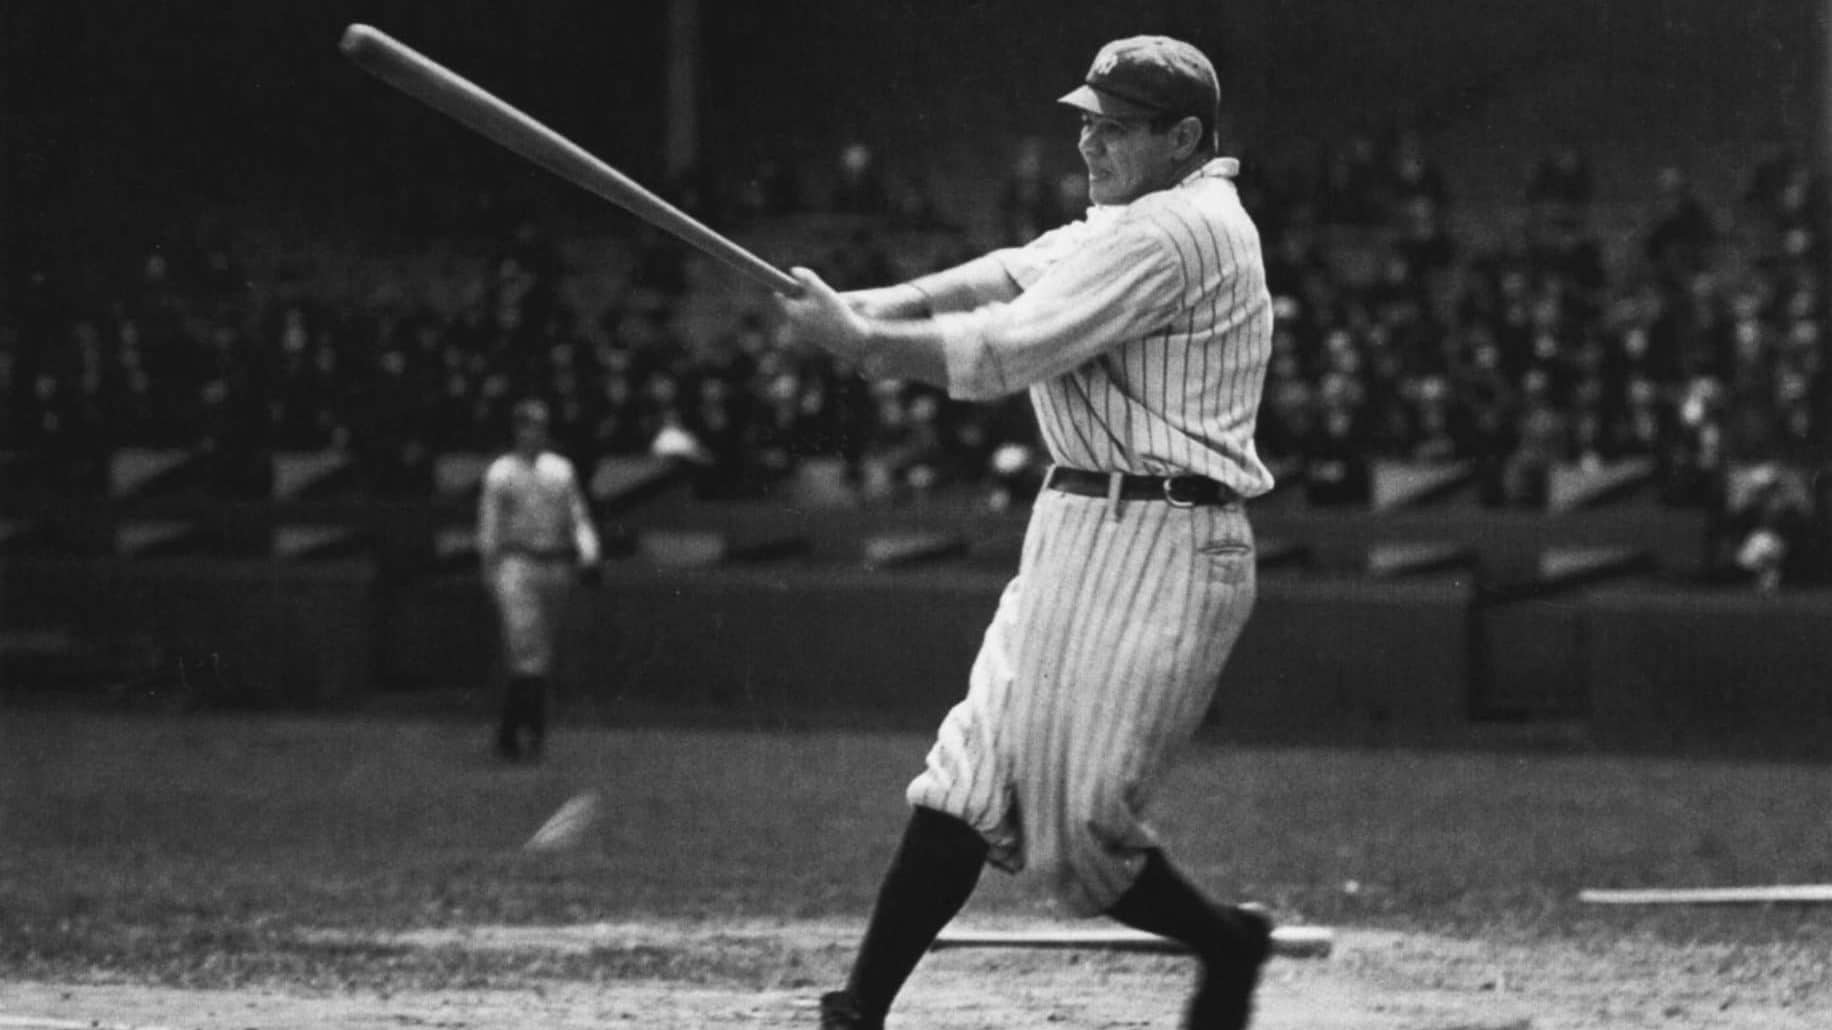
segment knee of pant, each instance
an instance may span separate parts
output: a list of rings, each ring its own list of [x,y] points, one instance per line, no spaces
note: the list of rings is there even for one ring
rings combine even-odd
[[[976,828],[957,816],[929,807],[918,805],[913,808],[910,827],[910,838],[937,857],[952,861],[984,862],[990,846]]]
[[[1103,778],[1091,777],[1082,781],[1071,794],[1074,824],[1104,843],[1130,838],[1140,820],[1143,804],[1141,794],[1132,783],[1116,777]]]

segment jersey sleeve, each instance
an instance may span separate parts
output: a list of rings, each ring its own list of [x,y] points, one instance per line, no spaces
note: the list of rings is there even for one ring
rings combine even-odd
[[[480,557],[487,562],[493,559],[500,550],[502,529],[502,503],[506,468],[499,459],[488,466],[482,479],[478,502],[476,544]]]
[[[566,477],[569,511],[574,545],[579,563],[588,565],[596,564],[600,557],[600,544],[593,518],[582,487],[573,467],[569,462],[566,468]]]
[[[1079,222],[1049,230],[1023,246],[1002,248],[948,269],[919,277],[906,284],[924,295],[931,315],[972,311],[988,304],[1006,302],[1037,281],[1045,271],[1075,249],[1091,230],[1090,222]]]
[[[1035,277],[1028,289],[1009,302],[983,306],[973,311],[938,316],[948,374],[948,391],[957,400],[984,400],[1010,394],[1066,372],[1119,345],[1141,338],[1171,322],[1183,304],[1187,274],[1177,250],[1164,233],[1148,219],[1130,219],[1103,227],[1081,229],[1044,244],[1033,257],[1045,262],[1020,274]]]
[[[1093,208],[1086,219],[1048,230],[1023,246],[994,251],[988,257],[998,262],[1010,279],[1024,289],[1032,287],[1054,266],[1084,245],[1115,217],[1114,209]]]

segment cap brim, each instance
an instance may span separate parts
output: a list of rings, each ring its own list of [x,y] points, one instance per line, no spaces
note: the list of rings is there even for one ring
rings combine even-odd
[[[1075,90],[1059,98],[1060,103],[1091,113],[1116,118],[1150,118],[1159,116],[1162,112],[1146,106],[1127,101],[1084,84]]]

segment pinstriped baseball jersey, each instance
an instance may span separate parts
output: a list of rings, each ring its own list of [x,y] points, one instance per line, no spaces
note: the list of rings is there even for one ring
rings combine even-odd
[[[1023,291],[1009,302],[938,315],[945,335],[951,393],[962,399],[994,398],[1028,386],[1043,439],[1055,462],[1083,469],[1152,474],[1197,473],[1222,481],[1247,498],[1265,493],[1273,483],[1252,442],[1269,353],[1273,320],[1257,230],[1239,201],[1234,159],[1216,158],[1172,188],[1151,193],[1123,207],[1094,207],[1087,219],[1045,234],[1024,247],[999,251],[961,270],[968,279],[1004,274]],[[971,301],[991,291],[940,278],[915,284],[945,306],[952,295]]]
[[[1149,809],[1161,771],[1200,724],[1256,598],[1253,534],[1242,503],[1184,508],[1160,500],[1118,502],[1044,489],[1033,507],[1021,563],[982,642],[965,698],[950,711],[908,796],[911,803],[953,814],[975,827],[992,845],[991,860],[1005,869],[1038,871],[1070,911],[1089,915],[1107,910],[1134,880],[1145,852],[1156,845]],[[1059,464],[1096,471],[1210,476],[1250,498],[1272,486],[1252,439],[1273,326],[1258,237],[1231,181],[1236,163],[1217,158],[1176,185],[1117,207],[1092,209],[1087,220],[914,283],[939,315],[951,393],[962,398],[994,397],[1028,387],[1050,455]]]

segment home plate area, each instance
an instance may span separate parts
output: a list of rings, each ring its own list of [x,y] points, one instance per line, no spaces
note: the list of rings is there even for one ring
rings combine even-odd
[[[859,931],[857,921],[742,919],[429,928],[381,935],[322,930],[307,936],[325,945],[364,943],[453,952],[569,956],[604,974],[587,979],[534,976],[502,986],[376,989],[261,981],[229,990],[123,983],[0,982],[0,1030],[532,1030],[676,1030],[713,1026],[766,1030],[810,1030],[819,1024],[814,1000],[843,976]],[[1719,983],[1705,992],[1674,971],[1680,955],[1654,941],[1602,962],[1613,971],[1601,976],[1596,950],[1564,942],[1473,940],[1379,930],[1282,927],[1259,991],[1254,1030],[1601,1030],[1654,1025],[1682,1030],[1821,1030],[1826,1024],[1807,999],[1773,997],[1758,984]],[[1143,933],[1088,924],[992,918],[965,920],[945,932],[902,996],[892,1025],[931,1030],[1056,1030],[1063,1027],[1118,1030],[1177,1027],[1191,971],[1175,945]],[[673,957],[637,972],[618,963],[629,956]],[[1725,957],[1694,945],[1686,954],[1715,965]]]

